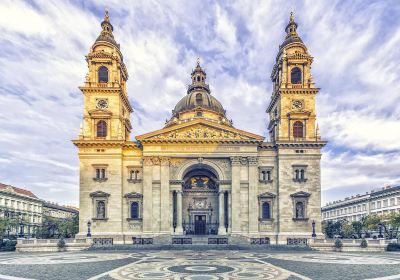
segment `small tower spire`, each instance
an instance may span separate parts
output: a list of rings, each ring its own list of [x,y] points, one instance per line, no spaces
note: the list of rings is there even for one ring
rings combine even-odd
[[[206,73],[202,68],[200,65],[200,58],[198,57],[196,61],[196,66],[194,70],[192,70],[191,77],[192,83],[189,87],[188,93],[195,89],[203,89],[209,93],[210,92],[209,87],[206,83]]]
[[[287,34],[286,38],[294,37],[298,37],[297,30],[297,26],[298,26],[294,19],[294,14],[295,13],[291,12],[289,22],[285,29],[285,30]]]

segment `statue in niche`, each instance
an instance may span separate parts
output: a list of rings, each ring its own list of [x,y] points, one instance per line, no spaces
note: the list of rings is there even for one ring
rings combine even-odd
[[[304,206],[302,202],[297,202],[296,205],[296,218],[304,218]]]
[[[104,201],[98,201],[97,206],[97,218],[101,219],[105,219],[105,205]]]

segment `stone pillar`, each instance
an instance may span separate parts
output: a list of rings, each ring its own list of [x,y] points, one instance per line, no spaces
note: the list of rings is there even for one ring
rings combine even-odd
[[[219,223],[218,234],[221,235],[225,235],[226,233],[224,215],[224,191],[220,191],[219,194]]]
[[[241,230],[241,224],[240,213],[241,215],[240,207],[241,209],[240,200],[240,172],[241,166],[240,157],[232,157],[231,160],[231,166],[232,188],[232,193],[231,198],[232,202],[231,209],[232,233],[239,233]]]
[[[153,195],[152,184],[152,165],[153,165],[151,157],[145,157],[143,160],[143,216],[143,233],[152,233],[153,223],[152,224],[153,216],[153,200],[152,193]]]
[[[232,196],[230,191],[227,191],[228,199],[228,233],[231,233],[232,229],[232,200]]]
[[[160,180],[161,182],[160,200],[161,198],[160,205],[161,232],[166,233],[170,232],[170,224],[171,226],[170,213],[171,209],[170,208],[170,201],[169,178],[169,158],[161,158],[161,173]]]
[[[258,157],[248,157],[249,169],[249,185],[248,208],[249,217],[248,215],[249,226],[249,234],[258,234],[258,218],[259,214],[258,203],[258,183],[259,179],[258,172]]]
[[[178,190],[177,193],[177,226],[175,232],[177,234],[183,234],[182,221],[182,190]]]

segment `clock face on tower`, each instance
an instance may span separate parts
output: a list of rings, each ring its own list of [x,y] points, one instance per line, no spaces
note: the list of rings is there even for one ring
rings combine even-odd
[[[295,100],[293,101],[292,102],[292,107],[293,109],[297,109],[298,110],[303,109],[303,102],[300,100]]]
[[[102,109],[104,109],[108,108],[108,101],[105,99],[101,99],[97,100],[97,108]]]

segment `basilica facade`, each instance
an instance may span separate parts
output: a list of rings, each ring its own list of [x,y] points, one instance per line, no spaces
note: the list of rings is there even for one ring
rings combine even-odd
[[[310,69],[313,59],[297,32],[297,26],[292,14],[286,29],[286,37],[280,46],[271,75],[273,94],[265,94],[270,101],[267,111],[269,118],[267,142],[263,136],[235,128],[227,117],[224,107],[212,94],[206,80],[206,73],[198,61],[191,73],[190,84],[173,110],[170,118],[161,129],[137,136],[133,141],[130,137],[135,128],[131,126],[130,115],[133,111],[128,96],[126,85],[128,74],[119,45],[114,38],[112,25],[107,12],[101,25],[102,30],[86,57],[88,72],[84,85],[80,87],[84,100],[83,122],[78,139],[73,141],[79,151],[80,169],[80,236],[87,236],[89,229],[93,238],[105,239],[114,244],[130,244],[140,240],[152,243],[170,243],[178,237],[213,236],[224,236],[229,243],[239,240],[246,242],[269,242],[273,244],[304,244],[312,235],[321,236],[321,197],[320,168],[321,148],[327,143],[321,140],[316,122],[315,99],[319,89],[315,87]]]

